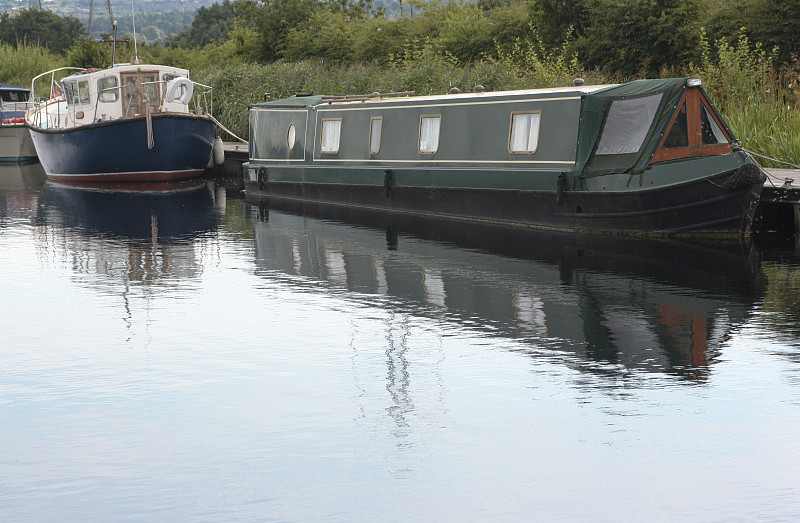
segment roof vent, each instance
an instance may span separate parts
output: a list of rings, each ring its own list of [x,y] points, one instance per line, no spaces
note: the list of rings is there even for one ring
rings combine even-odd
[[[477,93],[484,93],[485,91],[485,89],[483,85],[479,84],[474,87],[474,92]]]
[[[456,87],[451,87],[449,91],[450,94],[457,94],[461,91]]]
[[[575,78],[573,81],[573,86],[578,87],[583,86],[585,83],[584,79],[580,78]]]

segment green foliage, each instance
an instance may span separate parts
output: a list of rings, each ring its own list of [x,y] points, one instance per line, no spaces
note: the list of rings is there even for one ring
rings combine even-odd
[[[587,25],[578,39],[578,52],[583,62],[591,68],[601,68],[613,70],[627,77],[638,75],[649,77],[657,76],[663,68],[677,67],[685,63],[691,58],[697,43],[697,0],[596,0],[590,5]]]
[[[0,41],[0,82],[7,83],[29,88],[32,78],[43,72],[59,67],[60,58],[41,46],[27,43],[23,41],[15,46]]]
[[[748,25],[752,30],[751,36],[769,48],[778,47],[778,60],[783,63],[790,63],[792,59],[800,57],[800,0],[752,0],[748,5]]]
[[[565,34],[583,35],[585,27],[589,24],[589,0],[531,0],[529,4],[529,15],[541,38],[542,43],[549,47],[558,47],[563,43]]]
[[[742,29],[735,43],[731,44],[723,37],[712,44],[708,41],[705,32],[701,32],[701,57],[699,65],[690,64],[689,73],[703,79],[707,91],[737,137],[745,148],[756,153],[795,164],[800,164],[800,86],[800,70],[795,66],[776,67],[777,48],[768,52],[758,43],[752,44]],[[767,161],[762,164],[778,167],[782,165]]]
[[[236,12],[237,1],[224,0],[223,3],[200,8],[190,26],[185,26],[178,35],[167,39],[166,45],[170,47],[179,47],[192,49],[201,48],[213,42],[227,40],[234,27],[237,16],[241,16]]]
[[[234,37],[242,38],[243,50],[247,53],[246,58],[262,61],[272,61],[280,58],[290,31],[312,16],[315,10],[321,8],[319,3],[315,0],[261,0],[257,2],[253,0],[241,0],[240,5],[242,16],[246,19],[246,23],[236,25],[234,32]]]
[[[494,50],[493,33],[493,22],[485,11],[472,4],[451,4],[444,14],[439,30],[439,35],[432,41],[441,54],[446,54],[453,57],[460,63],[465,64],[470,63]]]
[[[481,83],[488,90],[514,89],[525,87],[524,79],[510,73],[502,64],[482,62],[470,67],[458,67],[435,55],[428,55],[429,60],[400,62],[388,67],[368,64],[359,64],[348,66],[335,66],[308,61],[290,63],[278,62],[261,65],[248,64],[212,65],[193,73],[193,79],[214,87],[214,116],[233,132],[244,139],[248,136],[248,106],[263,100],[264,93],[268,91],[273,99],[288,97],[300,92],[312,92],[320,94],[363,94],[375,92],[392,92],[412,90],[421,95],[446,93],[450,87],[458,87],[465,91]]]
[[[510,68],[516,68],[527,78],[529,87],[552,87],[570,85],[574,79],[585,75],[575,52],[570,50],[570,39],[566,39],[559,49],[551,52],[546,48],[535,29],[531,27],[529,39],[517,39],[508,50],[498,48],[496,61]]]
[[[361,22],[349,21],[345,12],[341,11],[333,12],[325,10],[317,10],[301,25],[292,29],[287,36],[285,49],[282,53],[287,60],[301,60],[309,58],[316,58],[346,63],[354,61],[353,28]]]
[[[85,32],[83,25],[77,18],[71,16],[61,17],[49,11],[33,8],[35,9],[23,9],[13,14],[8,12],[0,13],[0,41],[15,46],[20,42],[35,43],[44,47],[53,53],[62,53],[73,45]]]

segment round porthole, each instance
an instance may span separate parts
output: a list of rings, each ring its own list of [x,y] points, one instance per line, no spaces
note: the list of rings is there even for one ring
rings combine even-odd
[[[292,150],[295,144],[296,138],[296,129],[294,123],[290,123],[287,134],[287,142],[289,150]]]

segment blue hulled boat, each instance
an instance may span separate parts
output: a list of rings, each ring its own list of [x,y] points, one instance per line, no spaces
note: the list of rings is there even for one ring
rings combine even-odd
[[[133,63],[122,64],[103,70],[66,68],[71,74],[59,80],[64,68],[47,72],[34,79],[32,88],[35,98],[37,81],[49,77],[49,96],[34,109],[28,112],[25,122],[30,131],[41,163],[49,178],[82,181],[166,181],[190,178],[198,175],[213,163],[213,150],[216,137],[215,123],[211,115],[213,99],[211,87],[191,81],[187,70],[173,67]]]

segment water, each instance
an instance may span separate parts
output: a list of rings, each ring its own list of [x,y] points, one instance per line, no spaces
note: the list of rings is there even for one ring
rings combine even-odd
[[[800,518],[800,251],[792,245],[775,247],[638,241],[531,233],[318,208],[266,208],[206,181],[180,184],[168,191],[106,191],[45,183],[38,165],[0,168],[0,488],[0,513],[5,521],[523,521],[596,520],[788,521]]]

